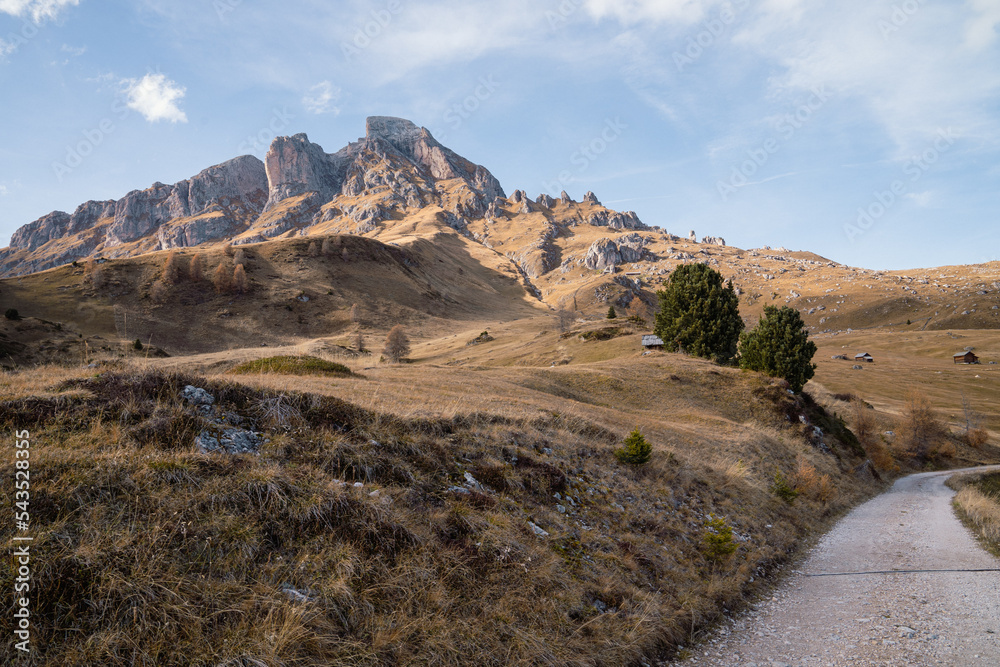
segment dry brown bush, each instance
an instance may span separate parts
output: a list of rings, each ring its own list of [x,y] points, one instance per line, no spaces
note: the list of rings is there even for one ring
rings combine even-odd
[[[231,291],[232,287],[231,283],[232,279],[232,275],[231,273],[224,263],[220,263],[214,272],[212,278],[212,282],[215,289],[219,294]]]
[[[333,244],[330,237],[325,237],[322,243],[321,251],[324,256],[330,256],[333,252]]]
[[[201,254],[196,253],[191,258],[188,271],[190,280],[198,282],[204,278],[204,271],[203,262]]]
[[[851,399],[852,421],[852,429],[854,433],[863,446],[866,446],[877,438],[878,426],[874,410],[858,398]]]
[[[248,288],[248,280],[243,264],[237,264],[234,269],[232,283],[233,289],[240,294],[244,294]]]
[[[168,294],[168,290],[163,280],[157,280],[152,285],[150,291],[150,297],[153,302],[160,305],[166,301]]]
[[[245,264],[247,260],[246,255],[243,249],[239,248],[234,251],[233,258],[233,262],[234,266],[239,266]]]
[[[319,246],[316,241],[312,241],[308,247],[308,253],[310,257],[315,257],[319,256],[320,252]]]
[[[361,319],[361,310],[359,305],[356,303],[351,306],[349,318],[352,323],[360,323]]]
[[[171,250],[167,255],[164,264],[162,276],[162,281],[167,285],[174,285],[181,281],[181,260],[179,255],[176,250]]]
[[[910,391],[907,395],[903,413],[897,429],[898,435],[893,447],[901,454],[921,458],[925,458],[940,445],[946,434],[945,428],[938,419],[929,400],[925,394],[917,391]]]
[[[974,448],[979,448],[986,444],[989,440],[989,433],[985,429],[979,428],[974,428],[965,433],[965,440],[968,445]]]
[[[805,457],[800,455],[797,462],[797,469],[794,478],[794,488],[800,493],[811,497],[815,497],[820,483],[820,477],[816,468]]]
[[[837,489],[831,478],[828,474],[824,474],[819,479],[818,486],[816,492],[816,499],[826,503],[834,499],[837,495]]]
[[[387,359],[393,362],[398,362],[410,352],[410,347],[408,338],[402,325],[396,325],[388,334],[383,352]]]

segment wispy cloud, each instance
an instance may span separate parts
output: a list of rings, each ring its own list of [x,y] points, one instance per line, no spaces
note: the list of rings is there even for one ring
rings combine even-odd
[[[329,113],[335,115],[340,114],[340,109],[337,105],[341,95],[341,89],[333,84],[329,81],[323,81],[311,87],[310,87],[302,99],[302,103],[306,110],[314,114],[325,114]]]
[[[0,0],[0,12],[17,17],[30,17],[36,24],[48,19],[55,19],[66,7],[78,5],[80,0]]]
[[[620,0],[585,0],[585,7],[592,16],[598,19],[612,17],[627,25],[633,25],[651,21],[658,22],[675,22],[685,24],[694,23],[702,19],[710,8],[721,4],[721,0],[628,0],[624,2]]]
[[[125,90],[128,108],[138,111],[148,122],[157,122],[163,119],[172,123],[181,122],[187,122],[186,114],[179,108],[178,103],[184,97],[186,89],[168,79],[161,73],[148,73],[141,79],[127,79],[122,82],[125,86]]]
[[[87,50],[87,46],[75,47],[67,44],[63,44],[60,50],[63,52],[68,54],[73,57],[78,57],[83,55]]]

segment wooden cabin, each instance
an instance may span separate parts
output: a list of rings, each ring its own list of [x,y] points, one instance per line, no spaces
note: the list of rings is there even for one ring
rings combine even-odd
[[[858,362],[873,363],[874,359],[872,355],[866,352],[864,353],[860,353],[854,356],[855,361]]]
[[[651,334],[649,335],[643,335],[642,340],[642,346],[647,349],[661,349],[664,347],[664,343],[660,337]]]
[[[965,351],[953,355],[954,363],[958,364],[962,363],[967,364],[978,364],[980,359],[971,351]]]

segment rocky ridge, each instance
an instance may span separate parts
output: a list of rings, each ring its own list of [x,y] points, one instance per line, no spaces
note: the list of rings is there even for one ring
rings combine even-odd
[[[88,257],[126,257],[153,251],[219,242],[246,244],[284,236],[318,233],[370,234],[389,221],[429,207],[440,207],[439,219],[457,231],[490,247],[490,230],[471,231],[473,220],[486,225],[502,222],[534,220],[540,224],[526,224],[517,245],[503,251],[525,277],[534,278],[558,267],[560,259],[554,244],[562,225],[586,224],[616,230],[648,230],[633,212],[618,212],[603,207],[591,191],[578,204],[564,191],[557,200],[545,193],[532,202],[524,190],[516,190],[508,199],[500,183],[486,168],[473,163],[439,143],[426,129],[398,117],[369,117],[364,137],[331,154],[302,134],[278,137],[272,143],[263,161],[244,155],[204,170],[195,176],[171,185],[156,183],[144,190],[134,190],[118,200],[84,202],[73,214],[56,211],[24,226],[13,234],[10,247],[0,250],[0,276],[24,275]],[[609,256],[597,263],[629,261],[630,251],[617,249],[619,260]],[[556,221],[554,210],[564,206],[562,219]]]

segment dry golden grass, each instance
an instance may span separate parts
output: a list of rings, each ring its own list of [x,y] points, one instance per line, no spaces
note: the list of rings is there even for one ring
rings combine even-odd
[[[1000,555],[1000,476],[995,474],[991,476],[974,476],[956,481],[954,485],[959,487],[954,502],[960,516],[980,537],[988,548],[996,555]]]
[[[665,356],[644,358],[628,371],[608,362],[586,369],[431,369],[400,365],[369,370],[374,379],[335,380],[289,376],[219,376],[209,381],[119,362],[99,369],[44,369],[4,375],[3,426],[31,429],[35,543],[47,556],[38,563],[35,628],[40,664],[442,664],[621,664],[666,654],[700,627],[753,594],[768,571],[784,561],[803,537],[878,488],[841,473],[837,461],[809,445],[788,411],[803,411],[819,421],[820,412],[759,376]],[[217,397],[217,410],[240,415],[269,438],[258,457],[200,454],[192,444],[201,418],[177,398],[186,383],[205,387]],[[789,506],[767,490],[771,474],[798,458],[820,475],[814,491]],[[725,516],[737,536],[737,553],[725,562],[708,558],[701,547],[706,515]],[[612,452],[637,423],[654,445],[653,460],[640,468],[617,465]],[[0,477],[12,474],[10,442],[0,446]],[[500,413],[476,408],[491,405],[488,395],[516,398]],[[447,490],[464,484],[466,472],[484,486],[465,494]],[[423,378],[419,411],[409,399],[417,377]],[[476,385],[482,395],[459,401],[454,391]],[[849,447],[832,443],[844,460],[857,460]],[[837,480],[838,494],[824,491],[824,478]],[[544,539],[533,534],[529,521],[550,532]]]

